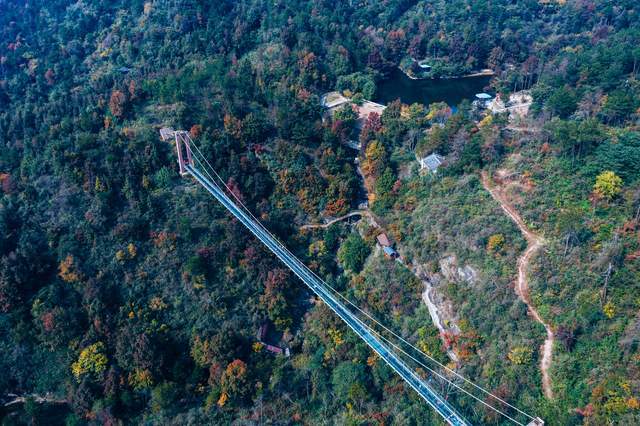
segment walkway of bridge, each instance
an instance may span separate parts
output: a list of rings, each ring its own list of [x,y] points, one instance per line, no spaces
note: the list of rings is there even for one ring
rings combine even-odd
[[[404,354],[437,377],[445,381],[516,424],[523,424],[480,399],[412,356],[395,343],[376,330],[348,308],[350,305],[388,332],[413,348],[417,348],[387,328],[347,299],[321,279],[275,238],[226,186],[224,182],[193,143],[187,132],[164,129],[160,131],[165,140],[173,133],[175,138],[181,175],[190,175],[234,216],[296,275],[375,352],[449,424],[466,426],[470,424],[447,400],[437,393],[429,383],[407,364],[400,354]],[[447,370],[497,400],[531,420],[530,425],[543,425],[542,420],[529,415],[486,391],[449,369]],[[222,187],[226,188],[230,195],[235,198],[235,202],[226,194]],[[448,368],[438,363],[441,367]]]

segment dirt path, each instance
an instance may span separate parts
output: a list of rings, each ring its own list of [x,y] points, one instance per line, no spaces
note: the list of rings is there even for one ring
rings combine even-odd
[[[422,294],[422,299],[428,309],[432,322],[439,332],[440,341],[442,341],[443,347],[447,346],[445,336],[448,331],[444,324],[441,312],[435,300],[434,295],[435,290],[429,278],[429,275],[424,265],[417,264],[415,265],[410,265],[409,269],[414,275],[423,284],[424,290]],[[457,365],[459,364],[460,360],[453,348],[454,347],[449,347],[446,351],[449,358]]]
[[[14,394],[7,394],[8,401],[5,401],[2,405],[5,407],[9,407],[13,405],[22,404],[26,402],[28,398],[32,398],[36,403],[41,404],[47,403],[54,404],[66,404],[69,402],[65,399],[57,398],[48,393],[47,394],[41,395],[36,394],[21,396]]]
[[[372,224],[377,225],[375,219],[369,211],[365,210],[357,210],[351,212],[347,214],[331,220],[328,222],[321,224],[306,224],[301,226],[300,229],[327,228],[335,223],[349,218],[355,216],[367,216]]]
[[[532,258],[544,244],[544,239],[530,230],[525,223],[519,214],[510,203],[503,189],[496,187],[486,172],[483,171],[481,178],[483,186],[500,205],[503,210],[516,224],[528,242],[528,247],[518,260],[518,277],[516,289],[516,293],[527,306],[529,312],[535,320],[544,326],[547,336],[541,348],[542,356],[540,366],[542,377],[543,392],[548,399],[552,399],[553,395],[549,373],[552,357],[554,337],[553,331],[550,325],[544,322],[539,313],[532,304],[529,293],[529,284],[527,274],[528,267]]]

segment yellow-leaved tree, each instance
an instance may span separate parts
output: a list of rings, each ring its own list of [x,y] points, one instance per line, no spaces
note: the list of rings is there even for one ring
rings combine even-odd
[[[493,253],[499,253],[503,248],[505,244],[505,238],[503,234],[494,234],[489,237],[487,244],[487,248],[488,252]]]
[[[59,265],[59,276],[63,281],[72,283],[80,280],[80,274],[77,268],[74,257],[72,255],[68,255]]]
[[[617,196],[620,192],[622,188],[623,183],[622,179],[618,176],[612,171],[605,171],[597,176],[596,181],[593,188],[594,193],[600,197],[605,199],[610,200]]]
[[[386,154],[385,149],[381,142],[374,140],[367,145],[365,152],[365,160],[362,165],[362,169],[365,175],[376,177],[382,173],[384,165],[385,156]]]
[[[99,378],[106,369],[108,361],[107,357],[104,353],[105,347],[102,342],[97,342],[83,349],[80,354],[77,361],[72,364],[71,368],[72,372],[79,382],[82,378],[82,377],[88,374],[92,375],[95,379]]]
[[[513,363],[517,365],[521,365],[528,364],[532,359],[533,352],[531,348],[522,346],[518,346],[520,347],[515,347],[511,349],[507,356],[509,360]]]

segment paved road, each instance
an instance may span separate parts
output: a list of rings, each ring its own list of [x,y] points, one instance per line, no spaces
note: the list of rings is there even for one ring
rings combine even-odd
[[[319,279],[300,261],[272,236],[255,220],[239,207],[216,185],[211,182],[199,171],[190,165],[185,166],[190,174],[238,219],[316,294],[361,338],[390,366],[450,425],[459,426],[465,426],[470,425],[452,406],[439,395],[420,377],[409,367],[359,319],[346,308],[326,286],[323,282]]]

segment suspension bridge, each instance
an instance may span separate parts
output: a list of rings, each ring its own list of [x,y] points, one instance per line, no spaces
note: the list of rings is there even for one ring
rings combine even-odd
[[[538,426],[545,425],[541,419],[528,414],[478,386],[447,367],[439,363],[382,324],[343,296],[314,273],[271,233],[262,224],[227,186],[192,140],[187,131],[162,128],[159,133],[164,141],[174,140],[177,153],[179,170],[182,176],[191,176],[234,216],[280,260],[388,365],[432,408],[438,413],[447,424],[454,426],[471,426],[470,422],[453,407],[450,402],[439,394],[427,379],[423,378],[405,359],[406,357],[425,368],[436,377],[451,385],[517,425]],[[484,393],[487,398],[504,405],[516,413],[510,415],[495,407],[483,399],[476,396],[453,381],[447,378],[446,373],[456,377]],[[432,361],[448,372],[442,373],[428,366],[401,347],[402,342]],[[369,325],[348,307],[352,308],[400,341],[396,343]],[[519,416],[522,421],[512,416]]]

